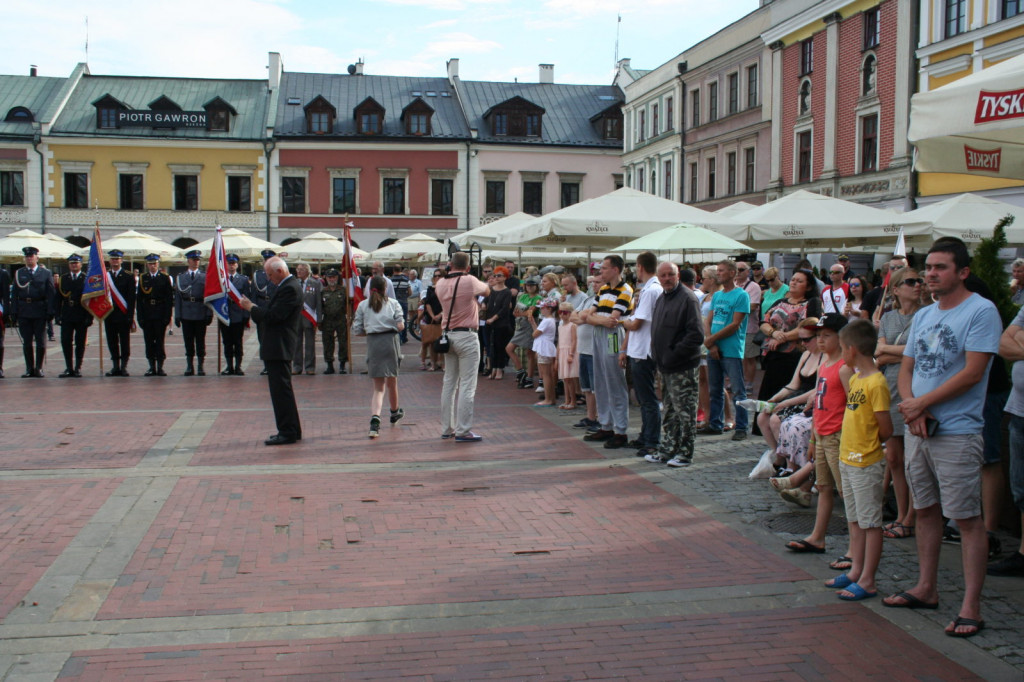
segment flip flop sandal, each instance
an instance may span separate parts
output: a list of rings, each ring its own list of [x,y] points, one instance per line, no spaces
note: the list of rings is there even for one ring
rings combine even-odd
[[[785,545],[787,549],[796,553],[811,553],[822,554],[826,551],[825,547],[818,547],[803,539],[792,541]]]
[[[844,573],[837,577],[825,582],[825,586],[829,588],[840,589],[846,588],[855,582],[849,578],[848,574]]]
[[[952,623],[953,629],[944,631],[947,636],[961,638],[969,638],[981,632],[985,626],[985,620],[976,620],[960,616],[957,616]],[[975,631],[960,633],[955,630],[959,626],[975,627]]]
[[[890,539],[901,539],[914,537],[914,526],[905,525],[900,522],[894,522],[887,528],[883,529],[883,537]]]
[[[903,603],[893,603],[883,600],[883,606],[892,608],[923,609],[935,610],[939,606],[938,602],[932,603],[926,602],[909,593],[904,591],[889,597],[889,599],[898,598],[904,600]]]
[[[877,592],[868,592],[857,583],[853,583],[844,589],[845,591],[853,596],[846,596],[841,593],[838,594],[838,598],[845,601],[859,601],[875,597],[877,596]]]
[[[845,571],[852,568],[852,559],[847,556],[841,556],[829,564],[829,567],[834,570]]]

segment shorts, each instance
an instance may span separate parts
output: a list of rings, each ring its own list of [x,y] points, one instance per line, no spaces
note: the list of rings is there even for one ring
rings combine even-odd
[[[839,467],[840,459],[840,447],[841,431],[827,435],[814,434],[815,450],[815,463],[816,485],[832,485],[839,495],[843,495],[842,479]]]
[[[981,515],[981,468],[984,462],[983,447],[983,435],[977,434],[935,436],[925,439],[913,435],[908,431],[905,436],[905,472],[915,508],[921,509],[941,504],[943,516],[956,520],[973,518]]]
[[[537,354],[537,363],[545,365],[553,363],[555,359],[554,356],[546,356]]]
[[[987,393],[983,410],[984,463],[987,465],[999,463],[1001,459],[1003,438],[1002,439],[1003,409],[1009,397],[1009,391],[1005,392],[993,393]]]
[[[745,343],[743,357],[744,359],[757,358],[761,356],[761,344],[755,342],[754,339],[756,333],[747,333],[745,336]]]
[[[1009,478],[1010,487],[1014,503],[1018,510],[1024,513],[1024,417],[1009,414],[1009,437],[1010,455]]]
[[[593,372],[593,355],[580,353],[579,356],[579,379],[581,392],[592,392],[594,383]]]
[[[864,467],[853,466],[840,461],[841,475],[845,485],[844,502],[847,522],[856,523],[863,529],[880,528],[883,523],[882,513],[884,500],[883,480],[886,462],[883,460]]]

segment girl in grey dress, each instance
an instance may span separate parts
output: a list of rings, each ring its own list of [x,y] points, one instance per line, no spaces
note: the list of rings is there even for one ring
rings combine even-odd
[[[386,297],[387,281],[380,275],[372,277],[370,284],[370,297],[360,303],[355,312],[352,328],[353,334],[367,336],[367,361],[368,373],[375,383],[371,399],[371,418],[369,438],[379,437],[381,411],[385,389],[388,393],[390,406],[390,424],[394,424],[404,417],[404,412],[399,405],[397,379],[401,356],[399,334],[404,328],[404,316],[398,301]]]

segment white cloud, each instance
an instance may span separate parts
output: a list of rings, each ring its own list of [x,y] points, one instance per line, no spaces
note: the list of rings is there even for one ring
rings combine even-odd
[[[449,58],[469,54],[483,54],[501,48],[501,44],[495,41],[482,39],[466,33],[449,33],[432,42],[428,43],[425,47],[417,56],[426,61]]]
[[[428,24],[423,27],[426,30],[450,27],[459,24],[458,20],[454,19],[448,19],[446,20],[441,20]]]

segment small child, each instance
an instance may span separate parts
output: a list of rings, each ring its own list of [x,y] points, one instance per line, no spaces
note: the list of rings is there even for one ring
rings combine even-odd
[[[884,495],[883,483],[885,460],[882,444],[892,435],[893,427],[889,410],[890,394],[885,376],[876,368],[874,357],[878,333],[871,322],[860,319],[850,322],[840,333],[843,361],[856,372],[850,379],[840,446],[840,467],[846,493],[844,497],[849,528],[851,568],[848,572],[826,583],[827,587],[846,588],[837,593],[841,600],[856,601],[876,596],[875,576],[882,552],[882,514]]]
[[[534,404],[538,406],[554,406],[556,397],[555,359],[557,354],[555,345],[556,323],[554,313],[560,303],[553,299],[546,299],[540,303],[540,320],[538,321],[532,316],[527,317],[533,328],[533,350],[536,354],[540,377],[543,383],[544,399]]]
[[[579,380],[579,366],[576,358],[577,336],[577,325],[571,321],[571,316],[574,311],[573,305],[568,302],[562,302],[559,307],[558,349],[558,377],[562,379],[565,393],[565,401],[559,408],[563,410],[570,410],[575,409],[578,392]]]

